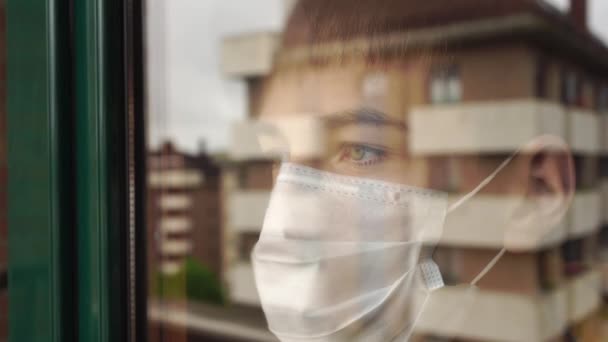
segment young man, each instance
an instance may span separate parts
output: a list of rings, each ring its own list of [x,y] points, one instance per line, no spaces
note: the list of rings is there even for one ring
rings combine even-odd
[[[440,270],[432,260],[434,245],[452,243],[467,234],[487,236],[496,252],[482,254],[477,277],[458,280],[476,286],[487,270],[499,264],[504,253],[530,249],[545,244],[561,221],[575,192],[571,153],[560,137],[546,134],[520,136],[494,137],[471,131],[466,125],[446,125],[443,121],[426,120],[418,110],[431,102],[458,102],[466,98],[469,70],[461,69],[460,60],[476,58],[475,53],[498,56],[504,51],[516,54],[527,47],[511,42],[498,42],[488,47],[458,48],[447,31],[420,31],[448,21],[450,17],[450,2],[437,1],[351,0],[307,0],[298,2],[288,23],[273,74],[261,82],[255,113],[269,128],[258,138],[263,148],[279,148],[284,160],[276,169],[275,184],[260,239],[252,255],[258,291],[271,329],[281,341],[384,341],[409,339],[425,311],[431,291],[443,287]],[[528,97],[522,89],[501,89],[501,85],[516,88],[521,81],[518,69],[506,74],[501,66],[485,60],[502,79],[482,78],[472,82],[481,101],[498,94],[517,99]],[[457,303],[446,303],[443,312],[434,311],[432,315],[445,315],[445,323],[455,325],[468,314],[468,297]],[[470,202],[483,195],[504,196],[499,214],[491,217]],[[488,231],[475,231],[458,220],[465,216],[469,222],[482,222]],[[467,15],[469,0],[454,8]],[[427,152],[441,145],[445,152]],[[477,11],[492,11],[486,5]],[[425,151],[423,141],[432,141]]]

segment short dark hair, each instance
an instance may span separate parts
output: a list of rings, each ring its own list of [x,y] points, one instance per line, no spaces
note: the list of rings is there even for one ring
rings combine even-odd
[[[409,54],[422,51],[427,56],[432,52],[426,47],[413,47],[408,45],[407,33],[410,29],[427,25],[430,21],[439,19],[441,24],[440,7],[451,1],[448,0],[299,0],[295,5],[284,30],[278,64],[307,63],[324,63],[330,60],[343,60],[357,55],[367,60],[385,56]],[[472,0],[457,0],[469,3]]]

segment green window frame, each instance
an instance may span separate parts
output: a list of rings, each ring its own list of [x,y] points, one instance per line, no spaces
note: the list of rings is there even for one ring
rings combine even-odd
[[[145,340],[145,289],[135,287],[137,279],[144,279],[143,223],[129,205],[140,208],[143,194],[143,165],[139,151],[143,151],[142,67],[141,42],[141,0],[99,0],[75,1],[50,0],[7,0],[7,75],[9,279],[9,342],[36,341],[128,341]],[[129,203],[132,196],[135,188],[135,203]]]

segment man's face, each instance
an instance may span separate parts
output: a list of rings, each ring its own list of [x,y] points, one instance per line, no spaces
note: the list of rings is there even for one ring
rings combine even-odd
[[[509,217],[516,207],[533,208],[532,202],[526,201],[526,196],[529,192],[529,157],[524,154],[513,160],[488,183],[483,181],[508,158],[509,154],[490,155],[473,153],[435,156],[412,154],[409,145],[411,131],[408,125],[408,114],[414,107],[428,104],[428,74],[432,66],[428,58],[413,59],[401,62],[383,62],[381,66],[365,63],[348,63],[326,66],[303,66],[276,73],[262,88],[264,92],[259,105],[259,119],[266,122],[295,121],[291,126],[293,131],[282,132],[289,161],[338,174],[378,180],[453,193],[450,197],[450,203],[475,190],[483,182],[478,195],[475,201],[468,201],[465,215],[468,220],[481,213],[478,209],[491,204],[494,197],[507,198],[502,208],[505,217],[493,224],[507,231],[522,228],[529,237],[529,227],[521,225]],[[459,233],[463,229],[452,216],[446,220],[446,230]],[[298,123],[302,118],[316,121],[317,125],[303,125]],[[537,229],[540,237],[547,233],[543,229]],[[312,148],[314,153],[298,153]],[[433,127],[425,127],[431,135]],[[415,132],[419,135],[425,132]]]
[[[278,120],[298,119],[303,116],[316,117],[321,124],[314,126],[324,132],[310,132],[310,134],[323,135],[322,145],[317,150],[316,155],[299,156],[291,154],[291,162],[311,165],[324,170],[345,175],[377,179],[416,186],[427,186],[427,164],[420,158],[415,158],[408,153],[408,130],[406,116],[407,106],[412,97],[406,88],[408,68],[401,65],[391,65],[380,68],[367,65],[350,64],[338,67],[312,67],[279,73],[272,78],[266,88],[266,92],[261,105],[261,120],[271,122]],[[291,152],[298,149],[293,145],[309,143],[295,139],[289,142]]]
[[[387,336],[394,336],[406,327],[420,310],[418,306],[428,295],[415,277],[418,263],[424,250],[421,241],[433,243],[430,236],[439,235],[445,208],[444,197],[421,196],[416,198],[403,187],[386,186],[389,190],[383,189],[384,183],[368,181],[377,180],[427,188],[427,164],[424,159],[411,156],[408,150],[407,103],[412,99],[405,86],[407,68],[401,65],[386,65],[381,68],[365,65],[350,64],[330,67],[313,67],[278,73],[265,86],[260,111],[260,121],[276,123],[288,150],[290,162],[341,175],[357,177],[357,183],[347,183],[342,177],[321,173],[295,185],[290,182],[298,182],[297,174],[284,173],[279,177],[270,203],[258,249],[260,254],[270,251],[283,251],[279,257],[292,260],[294,254],[313,254],[319,264],[300,266],[295,270],[288,266],[290,275],[279,280],[292,285],[291,271],[297,274],[298,298],[266,301],[267,308],[277,307],[288,312],[282,305],[297,306],[297,312],[305,312],[308,321],[319,313],[337,310],[324,323],[344,323],[364,312],[371,312],[372,305],[361,298],[373,298],[372,294],[383,294],[373,301],[373,305],[381,305],[382,309],[366,315],[358,324],[376,326]],[[265,282],[274,274],[282,274],[280,269],[269,270],[263,264],[257,271],[262,297],[271,300],[276,292],[273,286],[281,283]],[[358,340],[362,326],[351,325],[345,330],[346,338],[336,340]],[[390,296],[392,283],[409,289]],[[371,199],[363,191],[380,189],[379,194]],[[347,253],[335,254],[346,246],[352,247]],[[275,236],[284,239],[279,247]],[[303,170],[301,174],[313,174],[311,170]]]

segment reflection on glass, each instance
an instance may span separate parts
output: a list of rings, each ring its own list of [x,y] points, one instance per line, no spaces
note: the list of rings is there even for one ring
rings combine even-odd
[[[596,34],[608,38],[608,30],[593,26],[601,1],[571,0],[570,8],[557,7],[550,1],[444,1],[338,0],[264,1],[256,3],[174,1],[170,4],[149,0],[149,7],[149,83],[148,220],[150,339],[154,341],[455,341],[600,341],[608,339],[608,320],[604,300],[608,274],[606,158],[607,140],[608,49]]]
[[[0,58],[0,109],[0,143],[0,340],[8,340],[8,238],[7,207],[8,185],[7,164],[8,152],[7,147],[8,143],[7,132],[6,90],[6,49],[5,32],[4,27],[6,23],[5,10],[5,4],[0,2],[0,24],[3,28],[0,32],[0,50],[3,54]]]

